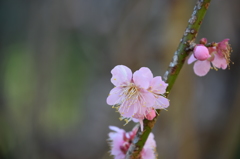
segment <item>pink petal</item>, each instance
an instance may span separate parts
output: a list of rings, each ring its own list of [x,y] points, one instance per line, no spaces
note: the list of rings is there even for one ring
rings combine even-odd
[[[156,100],[156,104],[154,106],[155,109],[166,109],[170,104],[168,99],[164,97],[159,95],[160,96],[157,96]]]
[[[110,91],[109,96],[108,96],[106,101],[108,105],[112,105],[119,104],[122,102],[121,99],[121,94],[122,90],[121,87],[116,87],[114,88]]]
[[[109,129],[114,131],[117,132],[126,132],[124,130],[119,128],[115,126],[109,126]]]
[[[139,70],[143,75],[144,76],[147,78],[148,78],[149,82],[153,77],[153,75],[150,69],[146,67],[141,67]]]
[[[123,159],[121,158],[125,156],[123,152],[121,151],[120,147],[123,143],[123,141],[119,138],[117,139],[115,139],[114,143],[117,143],[112,146],[111,155],[114,155],[116,159],[117,156],[121,157],[118,159]]]
[[[154,134],[152,133],[150,133],[146,142],[144,146],[144,148],[148,148],[147,147],[151,148],[156,147],[156,141],[154,139]]]
[[[139,122],[139,119],[133,118],[132,117],[132,121],[136,123]]]
[[[143,107],[139,107],[138,111],[134,114],[133,118],[140,120],[139,121],[139,123],[141,119],[142,121],[148,113],[148,111],[149,113],[151,108],[145,107],[141,106]]]
[[[195,62],[194,67],[193,68],[196,75],[201,76],[205,76],[209,71],[211,66],[209,61],[207,60],[203,61],[199,61]]]
[[[109,126],[110,129],[114,131],[117,131],[115,132],[111,132],[107,135],[109,135],[109,139],[112,140],[111,145],[111,154],[114,155],[121,155],[122,153],[120,149],[120,147],[123,143],[124,142],[123,140],[123,136],[125,132],[123,129],[119,129],[118,127],[113,126]]]
[[[228,65],[226,59],[225,58],[220,56],[217,54],[215,54],[215,57],[213,61],[212,62],[213,65],[218,68],[226,69]]]
[[[125,158],[125,154],[124,154],[121,152],[122,153],[114,157],[114,159],[121,159]]]
[[[151,93],[143,89],[140,90],[141,94],[141,99],[140,97],[141,102],[141,106],[148,107],[152,107],[155,103],[156,98],[154,97],[153,93]]]
[[[121,115],[122,116],[126,118],[130,118],[134,116],[134,115],[138,110],[138,108],[139,102],[135,103],[131,103],[130,99],[129,101],[128,101],[124,103],[120,106],[119,110],[118,110]]]
[[[153,77],[153,75],[149,68],[145,67],[140,68],[137,72],[136,70],[133,75],[133,80],[135,84],[141,88],[143,88],[147,89],[149,86],[150,82]]]
[[[150,83],[151,91],[158,94],[162,94],[166,92],[166,87],[167,89],[168,84],[167,84],[163,81],[162,80],[161,76],[157,76],[153,78]]]
[[[154,159],[156,158],[154,149],[156,148],[156,140],[155,142],[153,133],[150,133],[146,142],[143,148],[142,153],[142,158],[145,159]]]
[[[143,148],[142,153],[141,151],[142,157],[144,159],[155,159],[156,158],[155,153],[155,151],[151,148]]]
[[[127,67],[123,65],[118,65],[114,67],[111,72],[112,74],[111,82],[116,86],[127,85],[131,82],[132,76],[132,71]]]
[[[198,60],[194,57],[193,53],[189,58],[188,60],[188,64],[190,64],[195,61]]]

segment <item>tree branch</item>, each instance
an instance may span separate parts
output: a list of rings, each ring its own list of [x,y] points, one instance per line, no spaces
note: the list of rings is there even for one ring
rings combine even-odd
[[[209,6],[211,0],[198,0],[195,6],[192,14],[188,22],[186,29],[178,47],[175,53],[174,54],[173,58],[169,65],[169,67],[165,73],[163,77],[163,79],[168,85],[165,95],[167,97],[168,97],[170,92],[179,73],[184,63],[187,56],[188,56],[191,49],[188,47],[191,47],[191,43],[194,42],[207,10]],[[152,120],[150,121],[145,119],[144,122],[144,129],[142,133],[140,129],[139,129],[126,155],[125,159],[140,159],[141,157],[140,153],[150,133],[156,122],[157,118],[157,116]],[[157,110],[158,114],[160,114],[161,110]]]

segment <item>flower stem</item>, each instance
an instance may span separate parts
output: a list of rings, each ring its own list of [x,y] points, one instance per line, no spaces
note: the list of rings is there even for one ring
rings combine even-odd
[[[170,63],[168,68],[163,77],[163,79],[168,85],[165,95],[167,97],[168,97],[170,92],[179,73],[184,63],[186,58],[191,50],[191,43],[193,43],[194,42],[207,10],[209,6],[211,0],[198,0],[195,6],[192,14],[188,22],[186,29],[178,47],[175,53],[174,54],[172,61]],[[141,158],[141,157],[140,153],[157,119],[157,117],[155,117],[152,121],[144,119],[144,129],[142,133],[139,129],[126,155],[125,159],[137,159]],[[161,111],[162,110],[157,110],[159,115]]]

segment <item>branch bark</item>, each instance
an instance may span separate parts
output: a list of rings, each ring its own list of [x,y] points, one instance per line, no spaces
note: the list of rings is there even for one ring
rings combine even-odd
[[[181,69],[184,63],[186,58],[191,50],[191,44],[194,42],[199,30],[207,10],[211,1],[212,0],[198,0],[193,10],[193,12],[188,22],[188,24],[178,47],[174,54],[171,62],[170,63],[168,68],[163,77],[163,79],[168,85],[165,95],[167,97],[168,97],[170,92]],[[125,159],[140,159],[141,157],[140,151],[141,152],[148,137],[157,120],[158,115],[152,120],[150,121],[145,119],[144,122],[144,129],[142,133],[140,129],[139,129],[126,155]],[[161,110],[157,110],[158,114],[160,115]]]

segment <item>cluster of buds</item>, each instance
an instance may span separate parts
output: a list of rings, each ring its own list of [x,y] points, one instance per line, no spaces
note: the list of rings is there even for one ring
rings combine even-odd
[[[129,132],[125,132],[125,130],[119,128],[114,126],[110,126],[109,128],[115,132],[111,132],[107,135],[109,135],[109,140],[111,148],[110,154],[114,156],[114,159],[124,159],[127,152],[136,134],[138,129],[137,127],[133,128],[133,130]],[[155,159],[156,157],[156,143],[154,139],[154,136],[151,132],[140,154],[141,155],[141,159]]]
[[[207,44],[207,40],[206,38],[202,38],[200,41],[200,44],[197,44],[194,48],[193,53],[188,60],[188,64],[190,64],[195,61],[194,66],[193,68],[196,75],[200,76],[204,76],[209,72],[210,68],[213,68],[216,70],[221,69],[225,70],[228,66],[229,68],[230,60],[230,54],[232,50],[228,42],[230,40],[228,39],[224,39],[223,41],[216,43],[214,43],[214,42],[209,45]],[[212,67],[211,66],[212,63]]]

